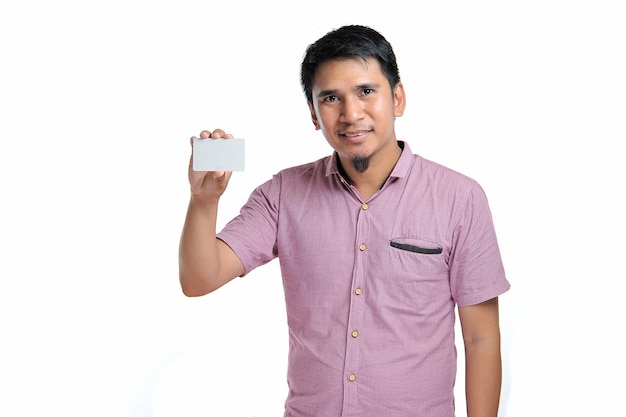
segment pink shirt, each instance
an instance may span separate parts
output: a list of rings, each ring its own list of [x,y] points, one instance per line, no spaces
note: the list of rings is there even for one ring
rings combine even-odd
[[[486,195],[474,180],[411,153],[408,144],[400,142],[405,149],[385,185],[367,201],[362,201],[357,191],[342,178],[337,168],[335,155],[304,165],[283,170],[255,190],[239,215],[227,224],[219,236],[237,253],[248,272],[278,256],[283,276],[289,332],[288,380],[289,392],[285,405],[285,417],[363,417],[454,416],[453,388],[456,374],[456,352],[454,342],[455,305],[471,305],[496,297],[509,289],[502,263]]]

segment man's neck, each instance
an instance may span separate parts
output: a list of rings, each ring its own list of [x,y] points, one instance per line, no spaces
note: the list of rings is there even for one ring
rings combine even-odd
[[[384,184],[391,173],[401,155],[402,150],[400,146],[396,146],[387,151],[373,156],[368,167],[364,172],[360,172],[351,165],[350,161],[345,161],[339,160],[339,169],[342,174],[359,192],[363,200],[366,201],[378,191]]]

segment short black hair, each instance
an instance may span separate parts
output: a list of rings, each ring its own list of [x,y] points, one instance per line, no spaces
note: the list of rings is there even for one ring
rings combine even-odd
[[[308,102],[312,102],[312,83],[317,70],[320,64],[327,60],[354,57],[359,57],[363,59],[374,58],[379,62],[381,69],[392,89],[400,82],[400,77],[395,54],[391,45],[380,33],[370,27],[359,25],[347,25],[331,31],[307,47],[301,66],[301,75],[300,79],[302,88]]]

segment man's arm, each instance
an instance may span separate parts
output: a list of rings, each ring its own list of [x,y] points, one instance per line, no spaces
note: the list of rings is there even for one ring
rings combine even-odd
[[[466,367],[466,396],[468,417],[496,417],[498,413],[502,376],[499,320],[498,297],[479,304],[459,308],[459,315],[465,347]]]
[[[216,226],[218,205],[219,199],[225,190],[232,172],[201,172],[193,171],[190,157],[189,174],[191,196],[181,237],[179,249],[179,276],[182,289],[186,296],[201,296],[213,291],[244,272],[244,267],[240,260],[231,248],[222,241],[216,238]],[[213,138],[232,138],[232,136],[219,129],[213,132],[203,131],[200,136],[204,139]]]

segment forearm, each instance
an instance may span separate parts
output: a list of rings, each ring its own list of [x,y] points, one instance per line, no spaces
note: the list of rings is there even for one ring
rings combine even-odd
[[[500,343],[499,337],[495,337],[490,339],[486,338],[467,343],[465,351],[466,357],[466,396],[468,417],[497,417],[501,390],[502,373]]]
[[[192,198],[189,204],[179,246],[179,274],[181,286],[184,293],[189,296],[197,296],[207,294],[218,287],[219,265],[219,253],[216,235],[217,203],[199,203]]]

